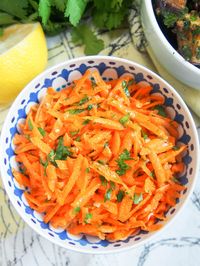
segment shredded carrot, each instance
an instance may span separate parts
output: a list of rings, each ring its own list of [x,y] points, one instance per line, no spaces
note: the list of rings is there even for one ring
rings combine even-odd
[[[18,170],[13,169],[13,174],[19,185],[27,189],[24,193],[30,207],[44,214],[44,223],[50,223],[55,227],[61,227],[73,234],[83,233],[109,240],[120,240],[137,233],[141,230],[154,231],[159,229],[163,224],[157,223],[158,219],[165,221],[167,211],[176,204],[185,188],[179,181],[179,177],[183,172],[185,167],[182,157],[187,148],[186,144],[178,147],[178,123],[166,115],[162,116],[164,111],[164,98],[157,94],[153,94],[151,85],[146,82],[135,83],[128,75],[115,80],[107,82],[102,79],[98,71],[87,71],[79,80],[75,80],[71,86],[58,92],[50,87],[42,101],[30,110],[24,123],[20,125],[21,133],[17,133],[12,141],[15,146],[16,162],[20,164]],[[163,109],[159,114],[159,108]]]

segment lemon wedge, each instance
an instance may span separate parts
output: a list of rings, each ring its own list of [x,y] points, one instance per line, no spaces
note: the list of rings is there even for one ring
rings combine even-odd
[[[41,26],[38,22],[33,24],[18,24],[7,27],[4,31],[3,36],[0,37],[0,104],[4,104],[9,102],[13,100],[29,81],[33,79],[36,75],[43,71],[47,63],[47,49],[45,36]]]

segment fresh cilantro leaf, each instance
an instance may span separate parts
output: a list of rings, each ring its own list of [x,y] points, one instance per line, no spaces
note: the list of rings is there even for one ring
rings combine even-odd
[[[141,192],[140,194],[135,193],[133,199],[134,204],[138,204],[143,200],[143,196]]]
[[[103,40],[97,38],[88,26],[83,24],[78,27],[74,28],[72,32],[72,40],[76,45],[77,43],[85,45],[84,53],[87,55],[93,55],[99,53],[104,47],[104,45]]]
[[[38,129],[40,133],[43,137],[47,134],[46,133],[44,129],[40,127],[38,127]]]
[[[87,125],[90,121],[91,120],[87,119],[85,120],[84,120],[82,124],[85,125]]]
[[[116,187],[114,182],[112,181],[110,181],[110,187],[113,191],[115,188]]]
[[[28,124],[29,130],[33,131],[31,130],[33,130],[33,125],[30,119],[28,119]]]
[[[72,25],[76,27],[78,24],[84,12],[88,1],[86,0],[68,0],[67,3],[65,13],[64,12],[65,17],[69,17],[69,20]]]
[[[89,105],[88,105],[87,109],[90,110],[94,109],[93,108],[93,105],[91,104]]]
[[[103,165],[105,165],[105,162],[102,160],[98,160],[97,162]]]
[[[173,146],[172,149],[175,150],[175,151],[180,149],[181,148],[177,146]]]
[[[16,22],[16,21],[13,17],[13,16],[3,12],[0,12],[0,25],[6,25],[11,24]]]
[[[89,101],[89,100],[88,96],[86,96],[82,98],[78,103],[78,105],[82,105],[87,102]]]
[[[104,196],[104,202],[106,202],[106,201],[111,199],[112,191],[112,190],[110,187],[106,192]]]
[[[122,190],[119,190],[119,191],[117,195],[117,201],[120,202],[121,202],[125,194],[126,193]]]
[[[117,163],[119,168],[120,169],[116,170],[116,173],[121,176],[122,175],[124,175],[129,168],[130,170],[130,166],[125,163],[126,160],[131,160],[132,158],[131,159],[130,154],[128,150],[126,148],[120,155],[118,159],[119,160],[116,160]]]
[[[69,151],[68,147],[64,146],[63,141],[63,137],[60,137],[58,143],[57,147],[55,151],[55,155],[54,160],[65,160],[69,155],[70,157],[72,153],[70,152],[72,151]]]
[[[99,177],[101,181],[101,183],[103,186],[107,186],[107,182],[108,183],[105,177],[101,175]]]
[[[43,25],[46,25],[49,19],[51,12],[51,0],[40,0],[39,3],[39,5],[38,9],[39,15],[42,19],[42,21]]]
[[[75,214],[78,214],[80,212],[81,208],[79,207],[75,207],[73,210],[74,215]]]
[[[120,10],[117,12],[113,12],[109,13],[109,15],[108,16],[105,24],[108,29],[110,30],[114,28],[116,28],[120,25],[121,25],[122,22],[124,18],[125,14],[126,13],[120,11]]]
[[[108,13],[106,12],[100,12],[97,10],[96,10],[93,15],[93,20],[95,25],[99,28],[103,28],[106,22],[108,17]]]
[[[86,110],[84,109],[71,109],[67,111],[71,114],[78,114]]]
[[[84,221],[87,225],[89,221],[88,220],[92,219],[92,213],[87,213],[84,220]]]
[[[130,91],[129,93],[128,85],[126,81],[122,81],[122,86],[127,97],[130,97]]]
[[[148,136],[143,130],[141,130],[142,136],[144,139],[145,141],[148,137]]]
[[[54,158],[55,154],[54,150],[51,150],[49,154],[47,156],[48,160],[55,165],[55,161]]]
[[[130,118],[130,114],[129,113],[127,114],[121,118],[120,118],[119,122],[123,125],[124,125],[128,122]]]
[[[167,115],[163,106],[162,105],[158,105],[154,107],[154,110],[157,110],[159,115],[165,117],[167,117]]]
[[[85,171],[87,173],[91,172],[90,171],[90,168],[88,166]]]
[[[169,11],[164,11],[163,14],[164,17],[163,21],[165,26],[169,28],[169,27],[173,27],[178,19],[179,18],[177,14],[173,12]]]
[[[75,141],[80,142],[81,138],[79,135],[75,140]]]
[[[64,0],[53,0],[53,3],[58,10],[62,12],[64,12],[65,8],[66,1]]]
[[[180,52],[181,50],[181,53],[186,60],[191,60],[192,56],[192,52],[191,47],[188,46],[190,45],[184,45],[182,46]]]
[[[0,3],[0,10],[5,12],[13,16],[23,20],[24,19],[26,18],[27,13],[28,1],[26,0],[17,0],[11,1],[5,0],[1,0]]]
[[[48,160],[44,161],[42,161],[41,157],[40,159],[40,164],[42,164],[44,168],[44,174],[46,177],[46,169],[48,165]]]
[[[77,131],[70,131],[70,135],[73,136],[77,135],[79,132],[79,130],[75,130]]]
[[[0,36],[3,36],[4,31],[2,27],[0,27]]]

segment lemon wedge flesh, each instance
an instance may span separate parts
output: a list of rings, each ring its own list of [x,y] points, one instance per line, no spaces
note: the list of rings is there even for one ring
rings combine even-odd
[[[0,104],[4,104],[12,101],[28,82],[32,80],[36,75],[43,71],[46,66],[47,62],[47,56],[48,56],[45,36],[41,26],[38,22],[33,24],[18,24],[7,27],[4,31],[3,36],[0,37]]]

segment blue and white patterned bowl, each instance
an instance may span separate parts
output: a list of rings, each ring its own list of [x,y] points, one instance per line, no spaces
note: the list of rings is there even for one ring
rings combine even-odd
[[[71,60],[60,64],[44,72],[37,77],[30,83],[26,87],[19,95],[13,104],[5,121],[1,135],[0,148],[0,160],[1,172],[4,186],[11,201],[20,215],[34,230],[54,243],[66,248],[77,251],[88,253],[106,253],[124,250],[134,247],[148,240],[153,236],[157,234],[156,232],[149,233],[142,231],[134,235],[123,241],[119,241],[111,242],[84,235],[74,236],[62,229],[54,229],[51,225],[43,223],[42,215],[30,208],[23,194],[23,190],[18,184],[13,177],[11,169],[16,167],[14,148],[12,141],[13,137],[18,130],[18,126],[26,116],[31,106],[40,101],[49,86],[53,86],[56,90],[60,90],[74,80],[81,77],[88,68],[93,69],[98,69],[100,73],[105,80],[110,80],[115,79],[127,73],[134,77],[137,82],[144,80],[150,83],[153,87],[153,93],[157,93],[162,94],[165,99],[165,103],[167,110],[173,119],[174,119],[180,124],[179,131],[180,137],[178,142],[188,144],[188,150],[183,159],[186,166],[186,169],[180,179],[187,189],[183,193],[181,199],[167,214],[168,221],[164,227],[173,219],[182,208],[193,189],[199,161],[198,146],[198,139],[195,125],[187,107],[176,91],[167,83],[153,72],[144,67],[130,61],[118,58],[102,56],[94,56],[90,57],[84,57]]]

